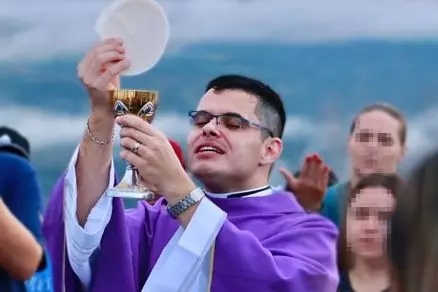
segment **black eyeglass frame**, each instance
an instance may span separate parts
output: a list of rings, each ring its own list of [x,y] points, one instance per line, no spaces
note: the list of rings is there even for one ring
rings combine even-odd
[[[231,117],[241,119],[240,128],[244,128],[253,127],[262,131],[264,131],[268,133],[270,137],[274,137],[274,135],[272,131],[266,127],[263,126],[256,122],[251,121],[243,117],[239,114],[231,112],[216,115],[204,110],[191,110],[193,111],[189,111],[188,115],[192,124],[197,125],[194,121],[197,114],[202,113],[206,116],[210,117],[209,118],[207,123],[214,119],[216,120],[216,125],[219,125],[220,118],[225,117]]]

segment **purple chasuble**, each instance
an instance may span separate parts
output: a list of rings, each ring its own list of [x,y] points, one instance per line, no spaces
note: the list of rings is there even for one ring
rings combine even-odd
[[[337,228],[326,219],[318,215],[306,213],[290,193],[280,191],[268,196],[224,199],[208,198],[229,215],[215,240],[211,292],[240,292],[244,291],[261,292],[335,292],[338,284],[336,257]],[[161,199],[153,206],[141,201],[136,209],[124,210],[122,199],[114,198],[112,216],[104,234],[92,268],[93,272],[90,291],[97,292],[119,291],[128,292],[140,292],[163,249],[179,226],[179,222],[169,216]],[[81,285],[70,265],[64,243],[63,194],[63,178],[54,188],[44,219],[43,230],[53,263],[55,292],[62,292],[64,277],[66,292],[81,291]],[[177,266],[174,273],[178,273]]]

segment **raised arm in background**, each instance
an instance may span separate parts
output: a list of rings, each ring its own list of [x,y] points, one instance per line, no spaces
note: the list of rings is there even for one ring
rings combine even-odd
[[[41,246],[31,233],[10,211],[1,199],[0,200],[0,267],[8,272],[11,277],[23,281],[31,277],[36,271],[40,263],[43,252]]]

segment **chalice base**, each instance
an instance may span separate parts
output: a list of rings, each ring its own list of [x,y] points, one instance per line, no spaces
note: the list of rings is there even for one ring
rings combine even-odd
[[[131,199],[137,199],[150,201],[156,199],[153,193],[143,186],[139,184],[136,173],[137,170],[135,168],[128,165],[128,166],[122,179],[119,184],[112,188],[107,191],[107,196],[114,197],[126,198]]]

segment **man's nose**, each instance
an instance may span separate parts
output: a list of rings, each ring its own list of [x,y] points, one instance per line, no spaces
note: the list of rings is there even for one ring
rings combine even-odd
[[[216,136],[216,137],[220,136],[219,127],[217,120],[214,118],[212,119],[211,119],[209,123],[205,124],[203,128],[202,127],[203,135],[204,136]]]

